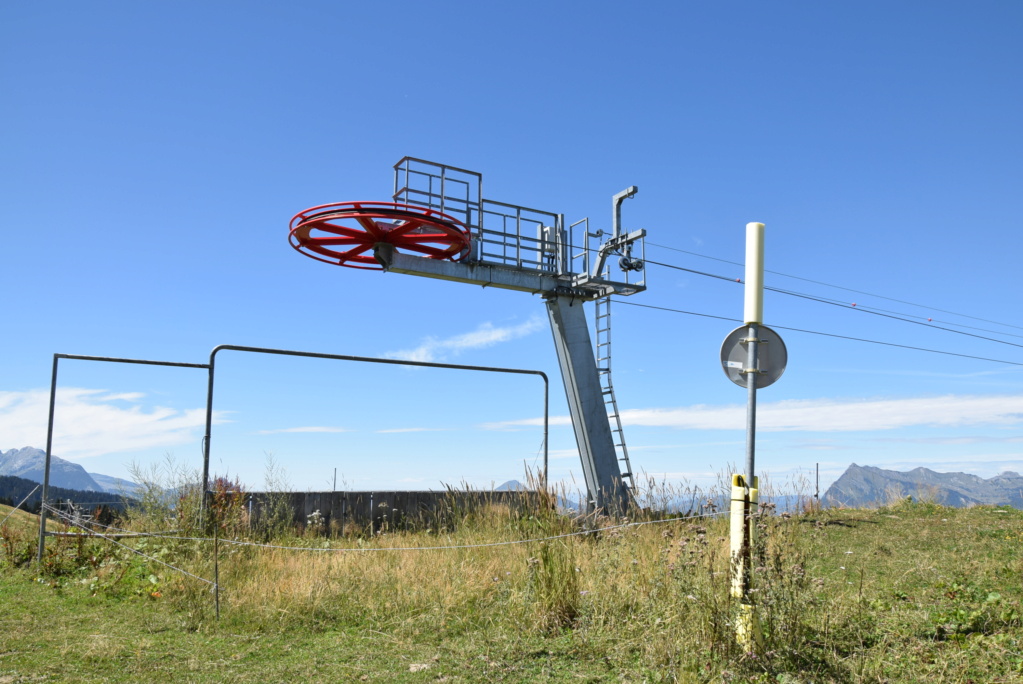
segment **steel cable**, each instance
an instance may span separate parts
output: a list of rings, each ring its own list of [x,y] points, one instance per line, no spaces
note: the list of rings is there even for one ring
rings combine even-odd
[[[694,515],[683,516],[658,520],[630,522],[599,528],[537,538],[475,544],[411,547],[340,548],[328,547],[307,547],[267,544],[236,539],[219,539],[220,543],[266,549],[319,552],[374,552],[407,551],[459,550],[538,543],[577,536],[590,535],[601,532],[653,524],[703,519],[729,514],[728,510]],[[179,541],[209,542],[211,538],[151,534],[147,537]],[[118,543],[105,535],[94,533],[99,537]],[[118,529],[103,525],[98,525],[110,529]],[[161,560],[153,559],[165,565]],[[48,510],[56,510],[48,506]]]
[[[938,354],[1005,364],[1023,367],[1023,363],[970,355],[895,343],[810,330],[771,324],[771,328],[799,332],[880,345]],[[615,302],[625,305],[709,318],[733,322],[744,323],[741,319],[727,317],[643,304],[616,299]]]

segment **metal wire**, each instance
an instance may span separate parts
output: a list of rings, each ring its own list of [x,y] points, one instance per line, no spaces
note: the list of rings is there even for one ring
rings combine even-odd
[[[149,556],[131,547],[101,533],[93,532],[91,536],[96,536],[128,550],[136,555],[164,566],[184,575],[201,581],[212,586],[215,590],[218,589],[217,583],[194,574],[151,556]],[[57,517],[63,519],[67,525],[72,522],[72,518],[61,511],[48,505],[44,507]],[[157,537],[159,535],[150,535],[150,538]],[[211,540],[205,539],[202,541],[209,541]]]
[[[765,272],[793,279],[864,295],[930,310],[1012,328],[1023,329],[1023,326],[1016,325],[955,312],[882,295],[837,285],[771,270],[765,270]],[[686,254],[738,266],[744,266],[743,263],[728,260],[647,241],[650,246]]]
[[[771,328],[782,330],[787,330],[860,342],[869,343],[937,354],[945,355],[1017,366],[1023,366],[1023,363],[970,355],[946,351],[855,337],[771,324]],[[637,307],[722,320],[743,323],[739,319],[676,309],[636,303],[617,299],[616,303]]]
[[[599,528],[537,538],[475,544],[411,547],[344,548],[304,547],[267,544],[237,540],[220,539],[220,543],[259,548],[296,551],[331,552],[369,552],[459,550],[538,543],[571,537],[591,535],[595,533],[646,525],[702,519],[725,515],[728,511],[683,516],[658,520],[631,522]],[[180,541],[208,542],[213,540],[203,537],[188,537],[151,534],[149,538],[157,538]]]
[[[859,306],[837,300],[784,289],[770,286],[764,286],[764,290],[826,304],[859,311],[883,317],[924,326],[930,329],[935,329],[1011,346],[1023,348],[1023,344],[1016,343],[938,325],[934,325],[932,321],[912,320],[921,317],[897,312],[887,311],[867,306]],[[648,259],[647,263],[668,268],[740,284],[744,283],[741,278],[733,278],[661,262],[653,261]],[[995,332],[999,334],[1020,337],[1009,333]],[[958,325],[953,322],[949,325]]]
[[[7,521],[20,507],[23,504],[43,485],[38,485],[15,506],[12,509],[10,513],[6,516],[2,522],[0,522],[0,527],[2,527]]]

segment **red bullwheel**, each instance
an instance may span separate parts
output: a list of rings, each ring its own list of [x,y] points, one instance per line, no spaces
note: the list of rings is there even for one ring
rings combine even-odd
[[[386,243],[394,246],[397,250],[434,259],[461,260],[470,253],[470,230],[455,218],[429,208],[403,204],[375,202],[345,202],[317,206],[295,215],[290,223],[289,243],[298,251],[314,259],[328,263],[355,268],[380,270],[382,268],[373,256],[373,247],[379,243]]]

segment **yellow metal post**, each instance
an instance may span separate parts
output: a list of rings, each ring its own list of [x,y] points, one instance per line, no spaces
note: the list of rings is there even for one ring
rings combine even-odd
[[[746,584],[748,566],[746,559],[747,555],[744,548],[747,540],[747,492],[743,475],[733,475],[731,492],[730,513],[730,553],[732,573],[731,594],[733,598],[742,599],[747,595]]]
[[[745,649],[750,650],[759,645],[761,637],[751,592],[754,578],[753,573],[752,552],[755,528],[752,518],[758,504],[758,478],[754,477],[753,488],[747,488],[745,478],[741,475],[733,475],[730,512],[730,552],[732,572],[731,595],[739,602],[735,625],[737,642]]]

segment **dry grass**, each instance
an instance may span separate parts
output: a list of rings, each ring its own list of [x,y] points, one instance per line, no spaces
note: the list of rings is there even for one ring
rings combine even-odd
[[[43,580],[56,590],[101,602],[118,601],[145,614],[163,611],[184,641],[194,634],[211,638],[297,640],[313,651],[340,649],[386,680],[428,681],[447,675],[467,681],[533,681],[583,671],[594,681],[1015,681],[1023,672],[1021,629],[1023,563],[1018,554],[1023,515],[1008,509],[959,510],[901,500],[877,511],[805,510],[758,517],[755,594],[764,647],[748,653],[734,641],[735,604],[729,596],[728,521],[717,517],[657,520],[657,513],[636,511],[640,525],[566,516],[542,500],[525,507],[493,506],[472,512],[445,531],[396,532],[338,538],[283,536],[274,541],[283,548],[220,543],[218,559],[222,620],[215,619],[209,585],[100,541],[51,541]],[[138,551],[208,580],[214,577],[213,542],[146,539],[133,542]],[[130,655],[117,640],[89,641],[89,649],[71,640],[66,657],[93,674]],[[377,662],[396,649],[427,668],[414,671]],[[278,672],[256,647],[235,647],[267,672]],[[176,672],[215,679],[222,675],[197,662],[191,670],[182,663]],[[445,675],[427,657],[429,651],[447,655]],[[353,673],[340,664],[305,675]],[[332,635],[329,648],[315,635]],[[395,647],[377,654],[381,641]]]

